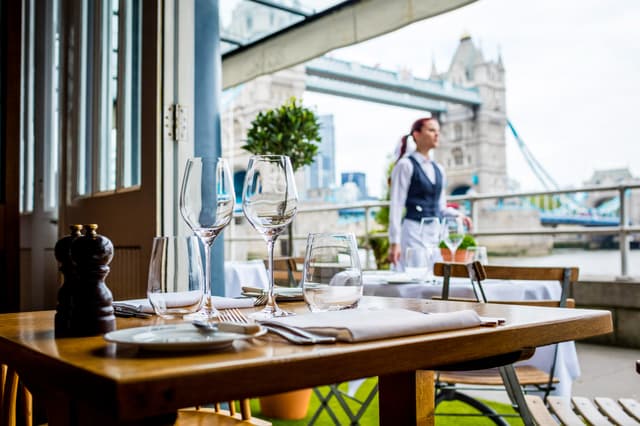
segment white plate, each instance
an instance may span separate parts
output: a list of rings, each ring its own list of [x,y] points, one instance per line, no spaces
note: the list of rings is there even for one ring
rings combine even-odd
[[[206,333],[199,330],[189,322],[181,324],[152,326],[148,326],[124,329],[110,332],[104,335],[104,339],[109,342],[136,346],[144,349],[156,351],[214,350],[229,349],[235,340],[248,339],[266,334],[267,330],[263,328],[256,334],[244,334],[224,332],[212,332]]]

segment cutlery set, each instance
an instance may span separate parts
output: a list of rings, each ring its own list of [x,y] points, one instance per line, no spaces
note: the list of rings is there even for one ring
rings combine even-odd
[[[278,323],[276,324],[272,322],[266,323],[254,324],[238,309],[232,308],[220,311],[220,319],[225,322],[219,324],[233,323],[241,326],[248,325],[252,325],[256,327],[262,327],[274,334],[276,334],[294,344],[311,344],[332,343],[336,343],[336,338],[332,336],[328,336],[310,332],[301,328]]]

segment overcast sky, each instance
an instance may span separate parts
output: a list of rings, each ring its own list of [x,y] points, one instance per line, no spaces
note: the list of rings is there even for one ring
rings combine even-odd
[[[418,77],[428,77],[434,59],[439,72],[445,71],[463,33],[470,33],[475,44],[482,48],[486,59],[495,59],[501,53],[506,72],[507,115],[534,155],[561,187],[578,186],[590,178],[594,170],[628,167],[635,176],[640,175],[640,0],[479,0],[471,5],[363,43],[331,52],[333,57],[392,70],[408,68]],[[316,108],[319,113],[333,113],[335,123],[338,174],[343,171],[365,171],[370,194],[377,196],[382,192],[384,167],[400,136],[408,131],[412,122],[425,114],[417,111],[305,92],[305,103]],[[507,134],[508,175],[520,183],[522,189],[543,189],[524,162],[513,138]]]

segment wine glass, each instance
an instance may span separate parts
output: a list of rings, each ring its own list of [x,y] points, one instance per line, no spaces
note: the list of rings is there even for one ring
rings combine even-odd
[[[254,319],[258,320],[291,315],[277,306],[274,295],[273,264],[273,252],[276,239],[293,219],[298,210],[298,198],[292,166],[288,156],[274,155],[257,155],[250,158],[244,184],[242,201],[243,211],[247,219],[256,230],[262,234],[267,243],[269,278],[269,288],[265,308],[261,311],[251,315]]]
[[[234,209],[235,195],[233,183],[227,160],[221,158],[192,158],[187,161],[182,183],[179,202],[181,215],[191,229],[203,244],[205,259],[205,273],[204,302],[203,309],[197,314],[207,321],[218,316],[218,311],[213,305],[211,298],[211,248],[216,238],[231,221]]]
[[[420,235],[422,243],[426,246],[435,246],[437,247],[440,242],[441,238],[441,223],[439,217],[425,217],[421,219],[419,236]]]
[[[448,248],[451,253],[451,262],[455,261],[455,254],[465,235],[465,230],[463,222],[461,218],[453,217],[449,217],[444,219],[442,228],[443,234],[443,239]]]

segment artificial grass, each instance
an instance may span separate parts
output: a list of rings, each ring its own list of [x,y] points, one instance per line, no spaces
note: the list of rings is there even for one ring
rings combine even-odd
[[[290,420],[272,419],[261,415],[258,399],[251,400],[251,409],[254,416],[271,421],[274,426],[306,426],[309,422],[320,405],[320,401],[313,392],[307,415],[303,420]],[[470,417],[436,416],[435,422],[436,426],[467,425],[472,426],[495,425],[490,419],[483,417]],[[435,413],[457,413],[462,414],[477,413],[477,411],[465,404],[455,401],[441,403]],[[360,425],[365,426],[375,426],[379,425],[378,414],[378,399],[377,395],[361,418]],[[362,402],[377,383],[377,378],[369,378],[360,387],[354,397]],[[329,405],[336,415],[341,425],[349,425],[348,417],[343,411],[336,399],[331,398]],[[500,413],[516,413],[510,405],[498,403],[491,401],[483,401]],[[325,410],[314,424],[319,426],[334,425],[333,421]],[[504,419],[511,425],[524,425],[519,417],[508,417]],[[352,411],[356,412],[360,406],[358,402],[345,398]],[[346,391],[348,384],[344,383],[339,386],[341,390]],[[326,394],[329,387],[320,387],[322,394]]]

